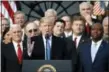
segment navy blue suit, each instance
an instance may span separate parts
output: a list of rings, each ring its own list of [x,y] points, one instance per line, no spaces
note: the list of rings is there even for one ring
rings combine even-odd
[[[86,41],[90,39],[89,37],[83,34],[79,42],[79,44],[77,48],[77,53],[79,49],[81,44]],[[73,38],[72,40],[73,36],[74,35],[70,36],[67,38],[73,41]]]
[[[80,47],[79,53],[79,57],[80,67],[79,66],[80,71],[78,72],[108,72],[108,68],[109,66],[108,66],[109,52],[109,44],[107,42],[103,41],[102,42],[96,55],[94,62],[92,62],[91,55],[91,45],[92,41],[90,39],[90,41],[83,43]]]

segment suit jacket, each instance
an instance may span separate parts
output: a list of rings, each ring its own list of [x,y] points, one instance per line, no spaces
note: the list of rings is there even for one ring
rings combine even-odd
[[[109,57],[108,59],[108,72],[109,72]]]
[[[89,37],[83,34],[78,45],[77,50],[78,51],[80,47],[81,44],[86,41],[89,40]],[[73,35],[67,38],[73,41],[72,37],[73,39]]]
[[[28,54],[27,52],[28,48],[27,47],[27,42],[28,44],[27,39],[28,39],[26,35],[25,36],[23,42],[24,49],[22,50],[24,50],[23,54],[23,58],[26,60],[32,59],[31,58]]]
[[[81,45],[79,52],[79,56],[80,62],[79,60],[80,64],[80,71],[78,72],[108,72],[108,66],[109,52],[109,44],[107,42],[103,41],[102,42],[99,48],[95,58],[94,62],[92,62],[91,55],[91,42],[92,44],[91,40],[87,42],[85,42],[85,43]]]
[[[85,29],[84,34],[88,36],[89,38],[90,36],[91,31],[90,33],[91,30],[91,26],[88,27],[89,31],[89,34],[86,29],[86,25],[85,24]],[[102,24],[102,20],[99,20],[97,16],[96,15],[96,19],[92,17],[91,18],[93,23],[101,22]],[[75,14],[71,17],[76,16],[81,16],[80,13],[76,13],[78,14]]]
[[[51,49],[51,59],[54,60],[61,60],[65,59],[67,54],[65,41],[63,39],[59,37],[52,36],[52,42],[51,46],[52,44]],[[43,40],[42,35],[37,36],[33,37],[32,36],[31,41],[34,41],[35,42],[33,51],[31,55],[31,59],[37,59],[44,60],[45,58],[45,51],[44,44]]]
[[[2,42],[1,53],[1,72],[21,72],[22,66],[23,65],[18,63],[18,59],[15,51],[13,43],[12,42],[8,44],[3,44]],[[24,47],[26,46],[23,46],[24,50],[23,49],[23,54],[25,52],[25,48]]]
[[[76,71],[77,59],[77,53],[76,48],[73,41],[67,38],[64,38],[64,39],[66,43],[67,51],[68,55],[67,53],[67,59],[71,60],[72,62],[72,72],[76,72],[75,69]]]

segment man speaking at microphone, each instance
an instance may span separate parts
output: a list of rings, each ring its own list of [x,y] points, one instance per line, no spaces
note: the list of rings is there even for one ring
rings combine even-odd
[[[30,56],[32,58],[30,59],[41,60],[62,60],[68,57],[66,57],[68,54],[66,48],[66,46],[65,41],[60,38],[56,37],[52,34],[52,31],[54,24],[50,18],[46,17],[42,17],[40,21],[40,25],[41,35],[33,37],[31,39],[32,43],[34,40],[34,44],[33,49]]]

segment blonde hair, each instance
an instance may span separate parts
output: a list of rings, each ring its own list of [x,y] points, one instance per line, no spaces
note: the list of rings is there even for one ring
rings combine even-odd
[[[39,25],[43,23],[52,23],[52,19],[48,17],[42,17],[40,20],[40,21]]]

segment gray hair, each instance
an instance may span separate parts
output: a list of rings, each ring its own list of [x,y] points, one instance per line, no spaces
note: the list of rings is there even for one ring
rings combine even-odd
[[[103,20],[102,24],[104,24],[107,19],[107,23],[109,19],[109,16],[106,16]],[[109,24],[109,23],[108,24]]]
[[[81,6],[86,5],[90,7],[92,10],[92,5],[90,3],[86,2],[82,2],[79,6],[79,9],[81,9]]]
[[[45,11],[45,15],[47,15],[49,13],[53,13],[54,16],[57,16],[57,12],[53,9],[47,9],[49,10]]]
[[[10,31],[14,30],[12,29],[14,28],[18,28],[22,30],[21,26],[17,24],[12,24],[10,27]]]

